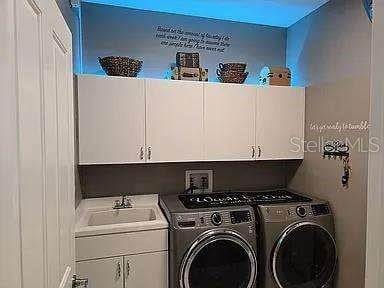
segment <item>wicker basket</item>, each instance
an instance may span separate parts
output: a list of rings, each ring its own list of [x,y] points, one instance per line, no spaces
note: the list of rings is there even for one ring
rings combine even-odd
[[[247,78],[247,77],[249,73],[247,71],[246,73],[242,73],[237,75],[224,75],[218,76],[219,81],[223,83],[230,83],[243,84]]]
[[[223,71],[237,71],[243,73],[245,72],[247,65],[248,64],[242,63],[220,63],[219,66],[220,70]]]
[[[143,61],[138,60],[127,57],[117,56],[108,56],[103,58],[99,57],[99,62],[106,74],[110,76],[136,77],[141,70]]]
[[[225,70],[217,69],[216,71],[219,81],[223,83],[234,83],[243,84],[245,81],[249,73],[247,72],[245,72],[245,73],[239,70]]]

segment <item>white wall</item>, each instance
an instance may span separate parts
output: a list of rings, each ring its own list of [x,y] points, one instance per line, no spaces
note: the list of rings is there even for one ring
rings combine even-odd
[[[384,93],[384,55],[383,51],[384,43],[384,2],[381,0],[377,0],[375,4],[373,27],[372,55],[371,102],[371,120],[373,127],[370,133],[370,137],[378,137],[380,140],[380,149],[379,153],[371,153],[369,160],[368,180],[367,235],[366,288],[379,288],[384,287],[384,227],[383,223],[384,217],[384,184],[383,180],[384,166],[384,101],[383,97]]]

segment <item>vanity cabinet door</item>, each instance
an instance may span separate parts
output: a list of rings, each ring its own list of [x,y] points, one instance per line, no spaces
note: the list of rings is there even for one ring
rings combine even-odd
[[[168,251],[162,251],[158,252],[147,253],[135,255],[125,256],[124,259],[124,265],[125,269],[124,273],[125,279],[125,288],[137,288],[141,287],[160,288],[168,288]]]
[[[109,258],[93,260],[82,261],[76,263],[76,273],[79,277],[84,278],[88,278],[90,288],[124,288],[124,284],[123,257],[116,257],[114,258]]]
[[[82,75],[78,77],[78,84],[79,132],[79,163],[84,165],[91,164],[110,164],[141,163],[145,162],[145,93],[144,80],[131,78]]]
[[[299,159],[304,159],[304,154],[303,148],[304,132],[305,104],[305,88],[289,87],[264,87],[258,89],[256,109],[256,130],[257,160]]]

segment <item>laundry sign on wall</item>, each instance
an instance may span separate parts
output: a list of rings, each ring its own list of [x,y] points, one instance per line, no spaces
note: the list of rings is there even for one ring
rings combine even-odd
[[[199,66],[208,70],[209,82],[219,81],[216,71],[219,63],[235,62],[240,63],[247,63],[247,70],[249,74],[245,82],[249,84],[257,84],[259,80],[259,73],[264,66],[285,66],[286,60],[286,38],[287,30],[284,28],[233,22],[188,16],[137,10],[121,7],[102,5],[85,2],[82,5],[83,73],[90,74],[105,74],[98,61],[98,57],[115,56],[124,56],[144,61],[138,77],[143,78],[156,78],[161,79],[168,78],[170,72],[176,61],[177,52],[192,53],[199,53]]]
[[[221,53],[225,52],[226,48],[231,47],[231,37],[228,35],[219,33],[215,33],[204,31],[200,31],[186,30],[180,27],[169,27],[160,25],[156,27],[155,38],[159,39],[160,46],[171,48],[192,49],[198,51],[204,50],[204,51]]]

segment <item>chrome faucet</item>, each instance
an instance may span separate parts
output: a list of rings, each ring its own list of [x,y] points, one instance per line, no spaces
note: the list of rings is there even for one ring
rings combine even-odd
[[[121,200],[121,202],[118,200],[115,201],[115,205],[114,205],[113,209],[119,209],[132,208],[132,203],[130,198],[127,197],[129,196],[123,196]]]

